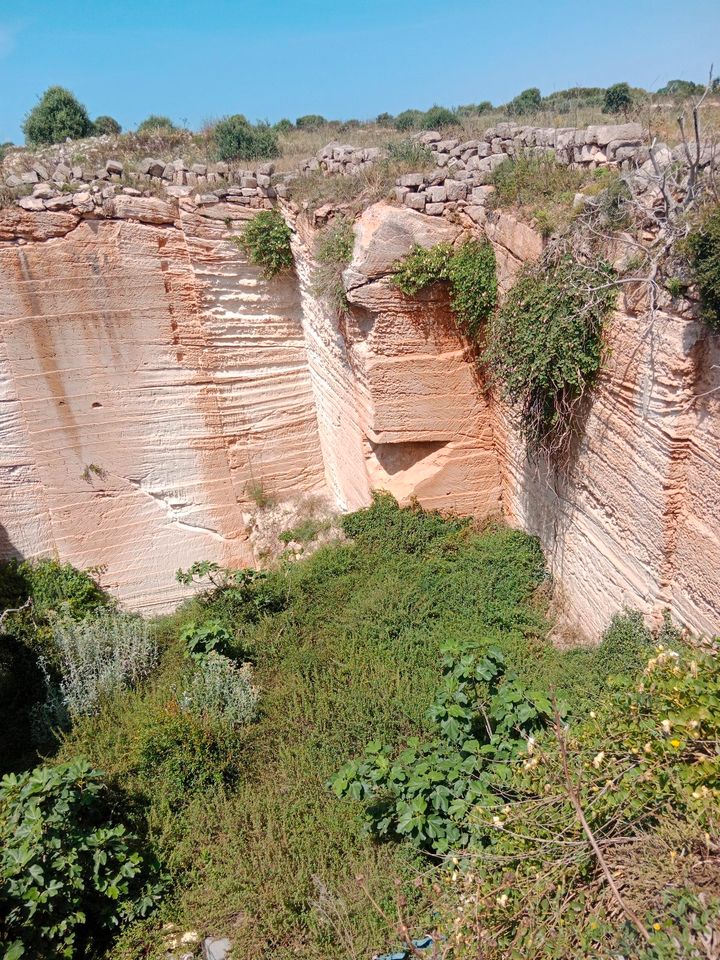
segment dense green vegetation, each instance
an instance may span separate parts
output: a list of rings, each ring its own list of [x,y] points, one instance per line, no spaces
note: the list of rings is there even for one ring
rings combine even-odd
[[[352,256],[354,241],[353,222],[347,217],[337,217],[318,233],[315,243],[314,254],[317,265],[313,277],[313,289],[316,295],[324,297],[339,315],[345,313],[348,307],[346,293],[342,275]]]
[[[713,331],[720,331],[720,207],[716,206],[706,213],[698,227],[689,236],[687,242],[690,254],[694,277],[700,293],[702,317]]]
[[[203,561],[177,575],[184,583],[205,583],[204,591],[174,614],[132,629],[131,655],[117,665],[89,635],[116,617],[118,639],[130,630],[88,576],[58,565],[8,565],[0,578],[5,604],[27,595],[34,599],[48,662],[56,663],[56,690],[103,680],[107,673],[75,669],[99,658],[121,682],[101,687],[89,710],[70,710],[45,746],[46,766],[2,781],[0,815],[6,851],[0,859],[0,900],[9,918],[0,933],[7,960],[22,956],[14,944],[26,941],[37,958],[79,954],[123,960],[165,957],[168,922],[203,933],[227,933],[244,957],[362,957],[395,945],[397,909],[417,936],[435,929],[455,937],[458,956],[477,935],[459,896],[470,897],[499,945],[489,956],[513,957],[512,938],[542,959],[577,957],[583,945],[636,944],[632,928],[623,927],[561,787],[557,717],[562,718],[576,790],[603,842],[628,832],[670,838],[678,825],[699,839],[717,792],[718,667],[701,653],[656,656],[640,681],[655,643],[679,644],[669,623],[656,639],[635,613],[617,617],[599,648],[560,651],[547,641],[547,577],[537,541],[498,524],[477,531],[469,521],[399,506],[380,493],[369,508],[341,518],[345,536],[298,562],[285,562],[270,572],[231,571]],[[634,898],[654,935],[700,937],[717,906],[708,888],[665,865],[662,890]],[[105,851],[99,870],[71,868],[91,851]],[[540,881],[546,859],[563,881],[544,893]],[[18,656],[36,662],[32,624]],[[61,639],[68,628],[74,640],[71,673]],[[498,875],[494,853],[516,865]],[[657,921],[657,902],[668,896],[667,918]],[[33,767],[37,760],[14,756],[16,770]],[[671,956],[649,946],[643,958]]]
[[[483,324],[490,316],[495,306],[497,297],[497,283],[495,253],[490,243],[471,239],[456,247],[448,243],[439,244],[431,248],[415,246],[407,256],[397,263],[392,278],[393,283],[408,296],[414,296],[432,284],[444,281],[449,282],[451,307],[461,330],[473,340],[477,339]]]
[[[279,156],[280,152],[276,132],[266,123],[251,124],[243,115],[237,114],[225,118],[216,124],[211,134],[218,159],[226,161],[235,160],[256,160],[271,159]]]
[[[92,130],[92,125],[86,109],[74,96],[70,91],[60,86],[52,86],[46,90],[39,102],[28,114],[23,125],[23,132],[28,145],[35,146],[62,142],[67,138],[77,139],[89,136]]]
[[[540,444],[559,453],[563,449],[576,423],[574,416],[580,401],[599,373],[603,356],[603,325],[617,295],[612,268],[601,259],[592,266],[581,263],[569,256],[561,256],[543,264],[530,266],[523,271],[489,325],[486,348],[482,360],[491,378],[506,399],[518,410],[521,428],[531,445]]]
[[[136,132],[140,134],[154,134],[160,132],[172,132],[176,130],[175,125],[169,117],[162,115],[151,114],[138,125]]]
[[[233,238],[239,247],[244,250],[253,264],[263,267],[263,273],[266,278],[271,278],[284,271],[292,269],[294,262],[290,243],[291,231],[279,211],[273,209],[262,211],[249,221],[239,237]]]

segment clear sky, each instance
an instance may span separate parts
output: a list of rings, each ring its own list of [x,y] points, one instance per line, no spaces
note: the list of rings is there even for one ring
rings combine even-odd
[[[573,85],[604,86],[622,80],[654,90],[672,78],[703,80],[712,60],[720,69],[720,0],[466,0],[277,0],[273,2],[233,0],[73,0],[65,5],[56,0],[0,0],[0,139],[21,142],[21,120],[47,86],[58,83],[71,89],[94,116],[108,113],[129,129],[152,111],[193,126],[228,113],[244,113],[251,121],[320,113],[330,118],[373,117],[385,109],[393,114],[408,107],[426,108],[436,102],[451,106],[488,99],[501,104],[528,86],[539,86],[544,94]]]

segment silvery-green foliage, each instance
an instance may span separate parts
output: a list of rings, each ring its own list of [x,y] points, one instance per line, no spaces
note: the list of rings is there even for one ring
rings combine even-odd
[[[249,722],[255,717],[258,699],[258,692],[252,685],[249,665],[237,666],[231,659],[212,652],[198,662],[192,673],[181,698],[181,705],[184,710],[196,715],[203,715],[234,725],[241,725]]]
[[[139,616],[108,611],[99,611],[81,621],[59,619],[53,626],[54,640],[59,654],[60,666],[60,693],[71,717],[96,712],[102,699],[136,684],[148,675],[157,662],[157,649],[146,622]]]

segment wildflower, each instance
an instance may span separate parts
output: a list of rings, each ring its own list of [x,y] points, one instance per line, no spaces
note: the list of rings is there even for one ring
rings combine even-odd
[[[670,742],[672,746],[676,749],[680,747],[681,743],[680,739],[674,738],[673,738]]]
[[[533,754],[535,745],[535,739],[534,735],[529,735],[527,742],[527,753],[529,756]]]
[[[666,718],[661,723],[661,728],[665,734],[669,734],[671,730],[672,725],[670,720]]]
[[[605,757],[605,751],[601,751],[593,758],[592,764],[595,769],[599,769],[603,762]]]
[[[502,908],[505,908],[507,904],[508,900],[508,895],[505,893],[497,897],[496,903]]]
[[[500,817],[496,816],[493,816],[492,821],[493,825],[498,828],[502,826],[503,822]]]
[[[653,923],[653,930],[658,931],[662,929],[662,925],[658,922]]]
[[[596,717],[596,712],[593,710],[591,710],[589,716],[591,717],[589,718],[595,719]]]
[[[652,751],[652,745],[650,741],[649,741],[644,744],[644,745],[643,749],[646,754],[650,754]]]

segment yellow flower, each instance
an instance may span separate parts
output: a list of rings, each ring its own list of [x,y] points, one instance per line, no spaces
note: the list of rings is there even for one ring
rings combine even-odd
[[[653,929],[657,931],[661,930],[662,929],[662,925],[658,922],[655,922],[653,925]]]
[[[681,743],[681,741],[676,738],[675,738],[670,741],[670,742],[673,747],[676,748],[680,747]]]

